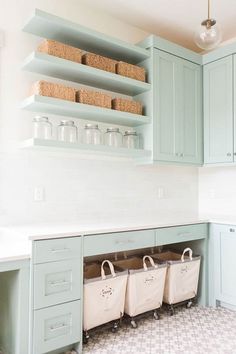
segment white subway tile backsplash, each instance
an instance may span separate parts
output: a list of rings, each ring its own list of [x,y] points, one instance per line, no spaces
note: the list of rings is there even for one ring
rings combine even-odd
[[[78,220],[85,222],[90,220],[94,222],[120,220],[127,222],[143,221],[149,223],[154,222],[162,216],[166,217],[174,215],[196,217],[198,212],[198,169],[193,167],[161,166],[135,166],[131,161],[104,161],[96,159],[90,160],[84,160],[72,155],[56,153],[52,154],[38,152],[30,153],[21,152],[14,154],[6,154],[1,158],[0,184],[1,188],[0,209],[5,212],[0,216],[1,224],[8,223],[48,221],[73,221]],[[44,203],[34,203],[34,192],[35,186],[43,186],[46,192],[46,197]],[[165,197],[158,200],[157,189],[161,185],[165,191]]]

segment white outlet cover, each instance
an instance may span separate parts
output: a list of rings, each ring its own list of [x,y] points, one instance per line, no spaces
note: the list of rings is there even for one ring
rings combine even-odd
[[[34,201],[39,202],[45,201],[45,188],[42,186],[38,186],[34,188]]]

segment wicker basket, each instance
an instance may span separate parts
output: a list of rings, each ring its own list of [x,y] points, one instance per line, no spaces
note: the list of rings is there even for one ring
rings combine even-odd
[[[112,100],[112,109],[116,110],[123,111],[136,114],[142,115],[143,108],[141,103],[140,102],[127,99],[120,98],[116,98]]]
[[[82,89],[80,89],[80,90],[76,92],[76,102],[77,102],[90,105],[98,106],[111,109],[111,105],[112,97],[109,95],[105,94],[101,92],[93,91]]]
[[[86,65],[90,66],[103,70],[114,73],[116,72],[116,67],[117,61],[111,59],[106,57],[101,56],[96,54],[91,53],[87,53],[82,56],[82,63]]]
[[[75,102],[76,94],[76,89],[59,84],[49,82],[41,80],[42,81],[38,81],[32,86],[31,93],[32,94],[34,94],[44,96],[57,98],[66,100],[73,101]]]
[[[40,45],[39,45],[37,50],[44,53],[72,61],[79,63],[81,63],[82,59],[82,51],[79,49],[59,42],[52,40],[45,39]]]
[[[143,68],[135,65],[129,64],[121,61],[116,64],[116,73],[120,75],[124,76],[137,80],[145,82],[145,74],[146,76],[145,69]]]

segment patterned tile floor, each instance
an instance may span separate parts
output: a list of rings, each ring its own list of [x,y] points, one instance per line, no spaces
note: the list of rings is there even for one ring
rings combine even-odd
[[[128,323],[122,325],[118,332],[114,334],[108,329],[101,328],[91,333],[91,337],[88,344],[84,345],[83,354],[129,354],[133,353],[148,354],[236,354],[236,312],[221,308],[213,309],[196,306],[189,309],[183,307],[176,309],[174,316],[170,317],[166,311],[162,310],[160,320],[156,321],[150,316],[138,320],[138,328],[133,330]]]

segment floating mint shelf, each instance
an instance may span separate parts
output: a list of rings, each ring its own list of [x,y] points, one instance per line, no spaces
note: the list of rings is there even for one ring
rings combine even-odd
[[[48,97],[36,95],[33,95],[23,101],[21,108],[29,111],[42,113],[59,115],[76,118],[114,124],[119,125],[123,125],[133,127],[145,124],[150,123],[150,118],[145,116],[104,108],[63,100],[55,98]]]
[[[34,52],[28,57],[27,57],[23,65],[23,70],[34,72],[52,77],[75,82],[108,90],[133,96],[144,92],[150,90],[150,84],[105,71],[81,64],[42,53],[38,52]]]
[[[36,9],[33,15],[23,29],[23,31],[42,37],[55,40],[89,51],[93,52],[119,60],[126,61],[132,63],[137,63],[149,57],[149,52],[145,49],[133,44],[130,44],[118,39],[114,38],[72,22],[68,20],[61,18],[38,9]]]
[[[31,138],[31,139],[26,140],[21,143],[21,148],[26,149],[38,149],[51,151],[60,150],[70,151],[73,150],[79,153],[84,153],[105,155],[118,157],[137,158],[142,158],[150,156],[151,152],[147,150],[139,149],[118,148],[101,145],[92,145],[77,143],[68,143],[55,140],[47,140]]]

